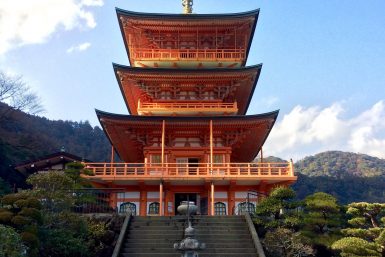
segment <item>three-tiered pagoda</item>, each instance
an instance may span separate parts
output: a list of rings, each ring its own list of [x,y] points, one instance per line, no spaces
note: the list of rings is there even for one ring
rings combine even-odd
[[[124,163],[87,163],[87,168],[93,171],[94,176],[88,177],[96,187],[124,188],[124,192],[111,199],[111,204],[121,211],[129,211],[136,215],[175,215],[180,202],[188,199],[197,203],[201,215],[227,215],[238,214],[245,208],[255,208],[256,198],[246,200],[249,191],[265,194],[278,185],[289,185],[295,181],[292,163],[268,163],[255,161],[277,118],[278,111],[255,115],[245,115],[247,111],[263,65],[245,66],[260,10],[230,14],[191,14],[192,0],[185,1],[185,14],[159,14],[134,12],[117,9],[118,19],[131,66],[113,65],[117,80],[130,115],[121,115],[96,111],[101,124],[114,149]]]

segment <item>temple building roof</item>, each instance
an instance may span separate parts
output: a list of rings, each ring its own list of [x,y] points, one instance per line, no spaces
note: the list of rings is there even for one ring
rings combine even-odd
[[[172,137],[207,137],[208,135],[210,120],[213,120],[213,137],[222,142],[222,146],[231,148],[231,162],[251,162],[257,155],[268,136],[275,122],[278,115],[278,111],[263,114],[243,116],[222,116],[200,117],[139,116],[112,114],[96,110],[97,115],[104,130],[111,143],[115,148],[122,160],[126,162],[137,163],[143,162],[144,157],[143,152],[144,147],[153,145],[153,140],[157,141],[161,137],[163,120],[165,120],[165,133],[167,137],[166,141],[170,142]],[[204,143],[202,147],[208,148],[210,146]]]
[[[128,11],[116,8],[116,10],[122,34],[131,65],[131,66],[150,67],[155,64],[160,66],[169,67],[170,63],[166,64],[164,62],[169,62],[176,66],[181,65],[195,65],[194,59],[209,68],[212,61],[225,67],[232,65],[245,66],[259,15],[259,9],[247,12],[227,14],[167,14],[145,13]],[[174,52],[178,49],[183,52]],[[160,63],[158,58],[163,59]],[[207,50],[207,52],[198,50]],[[183,63],[184,59],[187,63]]]
[[[81,157],[64,151],[59,151],[61,152],[57,152],[43,156],[39,157],[39,158],[22,162],[15,165],[15,169],[20,172],[26,176],[38,171],[49,170],[61,170],[65,168],[65,164],[72,162],[90,161]]]
[[[238,110],[237,114],[242,115],[246,114],[262,68],[262,64],[244,68],[232,69],[205,69],[201,70],[191,69],[172,69],[136,68],[114,64],[115,74],[127,107],[130,114],[138,115],[138,100],[145,101],[161,101],[153,94],[156,94],[155,90],[178,91],[195,91],[203,93],[208,91],[221,90],[218,101],[226,103],[237,102]],[[203,101],[197,97],[196,101]],[[171,100],[176,101],[176,99]]]

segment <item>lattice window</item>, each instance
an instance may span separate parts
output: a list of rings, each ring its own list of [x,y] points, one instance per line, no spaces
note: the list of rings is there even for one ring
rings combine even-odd
[[[238,213],[236,214],[240,215],[243,214],[247,212],[250,213],[254,213],[256,209],[256,208],[255,204],[248,202],[243,202],[238,204]]]
[[[136,214],[136,205],[133,203],[129,202],[125,202],[125,203],[120,204],[119,211],[121,213],[129,213],[135,216]]]
[[[214,205],[215,216],[216,215],[226,215],[226,204],[222,202],[216,202]]]
[[[161,155],[157,155],[153,154],[152,156],[151,154],[151,163],[153,164],[157,164],[161,163]]]
[[[148,214],[152,215],[159,214],[159,210],[160,206],[159,202],[153,202],[149,204]]]

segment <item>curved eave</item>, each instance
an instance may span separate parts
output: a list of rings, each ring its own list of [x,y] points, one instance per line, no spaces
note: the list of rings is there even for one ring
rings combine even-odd
[[[252,27],[246,52],[246,57],[241,66],[245,66],[247,62],[248,57],[255,31],[259,16],[260,9],[237,13],[217,14],[174,14],[152,13],[147,13],[137,12],[125,10],[119,8],[115,8],[116,10],[119,25],[127,53],[130,65],[132,65],[130,58],[130,54],[128,44],[125,35],[122,22],[119,18],[121,14],[122,15],[128,17],[157,20],[171,19],[174,20],[189,20],[193,19],[197,20],[202,19],[211,19],[215,20],[222,19],[234,19],[246,17],[254,17],[254,22]]]
[[[195,121],[193,120],[202,121],[207,121],[214,120],[212,121],[229,120],[239,121],[246,120],[244,121],[251,120],[255,120],[262,119],[271,118],[275,120],[278,116],[279,110],[272,111],[267,113],[250,115],[241,116],[237,115],[231,116],[199,116],[201,117],[195,116],[147,116],[133,115],[117,114],[106,112],[96,109],[95,109],[97,116],[99,120],[105,118],[118,121],[161,121],[165,120],[176,121]]]
[[[135,67],[124,65],[113,63],[112,63],[115,70],[118,69],[126,70],[128,71],[145,73],[148,72],[155,72],[174,73],[183,72],[202,73],[223,72],[236,72],[249,70],[258,69],[262,68],[262,64],[253,65],[239,68],[221,68],[199,69],[190,69],[182,68],[178,69],[172,68],[151,68]]]
[[[241,127],[244,132],[246,137],[241,137],[236,140],[242,140],[235,143],[231,157],[233,162],[250,162],[255,158],[268,137],[273,127],[278,115],[278,110],[273,112],[261,114],[244,116],[217,116],[207,117],[153,116],[139,116],[115,114],[96,110],[97,115],[105,133],[116,150],[120,158],[127,162],[142,162],[144,157],[140,146],[138,149],[138,142],[132,131],[141,131],[145,133],[151,133],[147,131],[157,131],[161,130],[163,120],[166,120],[166,127],[183,131],[189,128],[195,130],[206,131],[206,127],[212,119],[214,128],[221,130],[223,129],[228,130],[230,129],[236,131]]]
[[[233,73],[251,71],[255,70],[257,74],[253,82],[250,93],[247,100],[244,110],[240,115],[245,115],[248,109],[254,93],[256,86],[257,85],[262,68],[262,64],[250,66],[239,68],[226,68],[204,69],[199,70],[195,69],[186,69],[152,68],[143,68],[127,66],[113,63],[113,67],[118,84],[128,110],[130,114],[133,114],[128,101],[124,92],[123,86],[121,82],[117,73],[120,70],[136,73],[161,73],[168,74],[187,73],[187,72],[195,74],[200,74],[205,73],[209,74],[216,73]]]
[[[244,12],[236,13],[213,14],[179,14],[157,13],[147,13],[131,11],[118,8],[115,8],[118,15],[122,15],[130,17],[135,17],[145,19],[174,19],[178,20],[201,19],[203,18],[208,19],[214,19],[237,18],[244,17],[255,16],[259,14],[260,9],[257,9]]]

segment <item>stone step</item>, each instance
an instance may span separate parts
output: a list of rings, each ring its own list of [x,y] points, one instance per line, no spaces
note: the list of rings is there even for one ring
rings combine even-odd
[[[173,253],[177,252],[173,247],[172,245],[171,247],[163,248],[123,248],[123,252],[126,253],[146,253],[150,254],[157,253]],[[223,249],[219,248],[207,248],[199,252],[204,253],[252,253],[256,252],[254,248],[227,248]]]
[[[173,230],[173,231],[177,230],[184,231],[187,226],[156,226],[146,225],[144,226],[129,226],[130,231],[131,230],[135,230],[139,231],[144,230],[142,231],[149,230],[154,230],[154,231],[158,230],[162,231]],[[248,227],[242,226],[199,226],[193,225],[194,229],[197,231],[201,231],[214,230],[218,231],[235,230],[248,230]]]
[[[186,216],[160,217],[155,215],[150,217],[133,217],[125,237],[121,250],[120,257],[180,257],[181,253],[174,250],[173,247],[174,243],[179,242],[184,238],[184,230],[187,225]],[[196,231],[196,238],[201,242],[206,244],[206,249],[200,252],[199,257],[257,257],[256,251],[246,222],[243,216],[195,216],[192,220],[192,224]]]
[[[123,244],[123,248],[143,248],[141,249],[148,248],[162,248],[173,247],[174,243],[178,242],[180,240],[177,240],[173,242],[170,241],[164,242],[153,241],[153,240],[146,242],[148,243],[142,241],[138,243],[132,242],[126,242]],[[251,241],[244,240],[241,242],[233,242],[229,241],[223,242],[224,241],[218,242],[214,241],[210,242],[205,242],[206,246],[207,249],[216,248],[253,248],[254,246],[253,242]]]
[[[196,237],[198,240],[202,240],[206,241],[212,239],[218,238],[225,239],[229,239],[233,240],[240,239],[249,239],[251,238],[250,234],[212,234],[208,235],[202,234],[197,234]],[[127,234],[127,239],[135,238],[136,239],[149,239],[158,240],[163,237],[165,237],[165,235],[140,234]],[[172,240],[178,240],[182,239],[182,234],[170,234],[166,237]]]
[[[257,257],[257,253],[201,253],[200,252],[199,257]],[[121,252],[120,257],[179,257],[182,255],[179,253],[172,253],[174,254],[168,253],[154,253],[150,255],[152,256],[148,256],[148,253],[122,253]]]
[[[146,226],[154,226],[152,225],[161,226],[171,226],[175,225],[180,226],[187,224],[186,222],[175,222],[154,220],[152,221],[135,221],[131,222],[131,226],[139,226],[137,225]],[[203,226],[212,225],[212,226],[216,225],[225,226],[225,225],[232,226],[240,226],[245,225],[245,221],[231,221],[227,222],[221,221],[216,221],[212,220],[214,221],[194,221],[190,223],[194,226]]]
[[[185,220],[187,219],[186,216],[176,215],[178,216],[135,216],[134,215],[133,220]],[[191,218],[195,220],[204,219],[208,219],[206,220],[215,219],[215,220],[222,219],[228,220],[235,219],[244,219],[244,217],[242,216],[212,216],[196,215]]]
[[[140,238],[134,237],[132,238],[127,238],[123,241],[129,243],[147,243],[145,244],[157,242],[158,243],[171,243],[178,242],[183,239],[181,237],[177,238],[166,238],[164,237],[160,238],[156,238],[156,240],[153,239],[155,238]],[[226,239],[219,237],[221,238],[206,238],[204,242],[202,240],[202,242],[207,244],[210,243],[232,244],[239,244],[245,242],[252,242],[251,236],[249,239],[241,238],[226,238]],[[199,239],[201,238],[196,238]]]
[[[159,230],[142,230],[144,231],[129,230],[128,235],[139,235],[137,236],[146,235],[153,235],[154,238],[163,237],[161,236],[178,235],[182,235],[183,237],[184,233],[183,230],[169,230],[165,231]],[[245,230],[246,229],[240,230],[231,230],[231,233],[226,233],[222,231],[214,230],[208,230],[204,231],[200,230],[196,229],[198,230],[195,230],[195,236],[199,237],[200,236],[216,236],[237,235],[250,235],[249,231]]]

